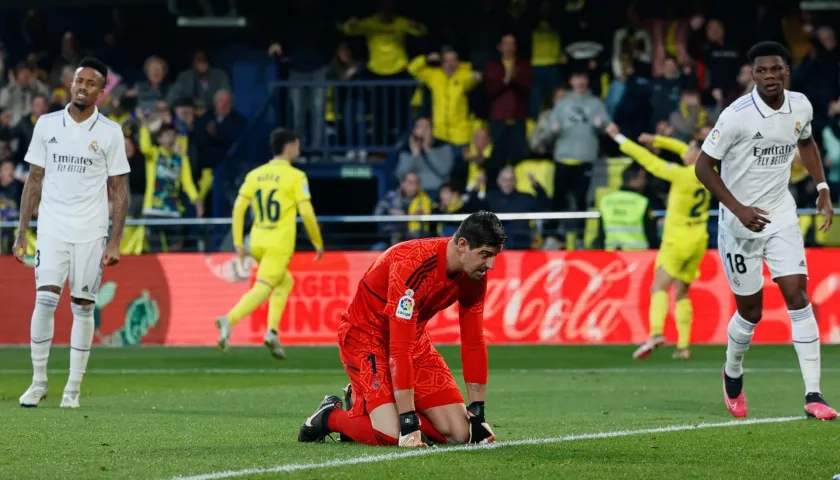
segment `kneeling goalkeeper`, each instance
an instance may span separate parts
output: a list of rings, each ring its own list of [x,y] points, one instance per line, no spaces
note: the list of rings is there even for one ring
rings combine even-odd
[[[369,445],[397,445],[401,447],[424,447],[429,443],[485,443],[495,441],[495,436],[484,418],[484,404],[488,371],[487,349],[483,334],[483,308],[488,273],[507,238],[498,216],[488,212],[477,212],[464,219],[454,237],[414,240],[400,243],[383,253],[366,272],[348,309],[344,313],[337,333],[341,360],[350,379],[345,411],[340,397],[328,395],[300,429],[298,439],[302,442],[319,442],[332,432],[340,432],[343,438]],[[425,327],[430,318],[458,301],[462,360],[469,405],[465,405],[461,392],[442,356],[437,352]]]

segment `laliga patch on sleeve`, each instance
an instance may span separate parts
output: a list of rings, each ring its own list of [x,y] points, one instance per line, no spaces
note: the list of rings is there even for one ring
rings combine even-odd
[[[415,301],[412,297],[413,291],[409,289],[405,292],[407,293],[399,299],[395,313],[395,317],[407,320],[411,320],[413,315],[413,311],[415,306]]]
[[[709,135],[708,139],[711,144],[714,145],[718,142],[721,137],[721,133],[719,129],[714,129]]]
[[[301,189],[305,196],[310,197],[311,195],[309,186],[308,181],[304,181],[302,184]]]

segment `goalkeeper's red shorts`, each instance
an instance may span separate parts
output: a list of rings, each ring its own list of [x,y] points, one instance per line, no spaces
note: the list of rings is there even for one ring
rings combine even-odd
[[[351,416],[367,415],[380,406],[395,402],[389,367],[389,357],[387,349],[373,341],[365,342],[364,335],[345,321],[339,326],[339,350],[340,358],[349,377],[353,392],[353,406],[350,412]],[[430,343],[417,345],[414,360],[415,384],[415,409],[421,412],[434,407],[452,404],[463,404],[464,400],[460,390],[443,358]]]

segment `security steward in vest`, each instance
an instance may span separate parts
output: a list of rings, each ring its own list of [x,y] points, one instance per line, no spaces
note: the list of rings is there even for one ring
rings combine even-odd
[[[638,163],[632,163],[623,171],[622,178],[623,183],[620,190],[605,195],[601,200],[598,208],[601,215],[599,233],[595,245],[608,251],[622,250],[626,251],[645,250],[657,247],[659,242],[656,225],[648,199],[644,194],[647,183],[647,173]]]

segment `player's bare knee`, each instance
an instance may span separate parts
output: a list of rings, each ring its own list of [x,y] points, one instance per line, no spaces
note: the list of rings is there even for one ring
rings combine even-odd
[[[787,306],[788,310],[800,310],[806,308],[810,302],[806,291],[796,288],[792,288],[786,291],[782,289],[782,294]]]
[[[667,292],[670,288],[674,281],[674,280],[661,266],[656,270],[654,280],[651,287],[652,293],[663,291]]]
[[[761,320],[763,307],[763,300],[761,296],[754,295],[749,297],[738,297],[736,301],[738,314],[745,320],[756,325]]]
[[[42,286],[37,288],[37,291],[54,293],[55,294],[60,295],[62,291],[62,288],[58,286],[46,285],[48,286]]]
[[[81,298],[71,297],[71,303],[87,309],[93,310],[95,302],[93,300],[85,299]]]
[[[681,281],[675,281],[675,299],[678,301],[688,298],[689,285]]]
[[[776,280],[786,304],[788,310],[801,310],[808,306],[810,302],[807,293],[807,278],[803,275],[797,275],[795,276],[781,277]]]

